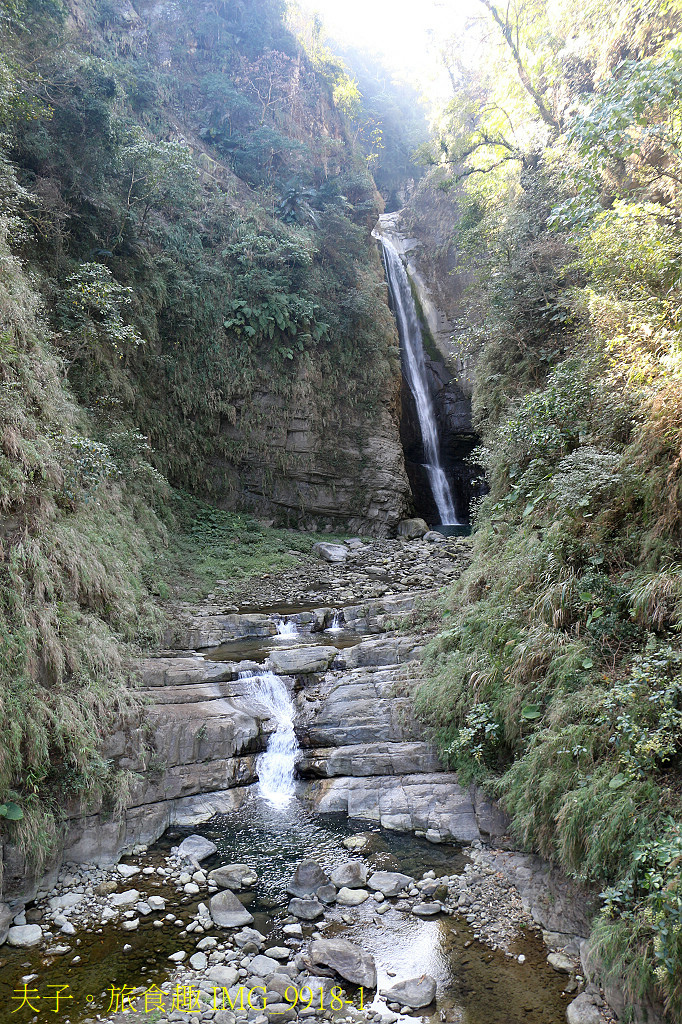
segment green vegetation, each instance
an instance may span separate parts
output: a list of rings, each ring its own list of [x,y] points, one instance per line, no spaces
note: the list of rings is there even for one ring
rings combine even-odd
[[[612,979],[624,976],[628,1000],[659,999],[674,1020],[682,1014],[682,650],[678,639],[682,612],[681,353],[680,94],[682,9],[679,4],[603,5],[524,3],[509,6],[507,15],[483,0],[497,25],[499,47],[480,68],[455,68],[456,93],[436,148],[446,159],[424,188],[444,187],[456,194],[462,214],[456,244],[479,273],[468,299],[480,347],[473,403],[491,490],[477,511],[473,564],[448,599],[442,630],[428,656],[429,677],[416,698],[422,714],[432,723],[446,757],[464,778],[483,780],[504,800],[518,841],[554,860],[570,873],[602,888],[603,910],[595,924],[594,943]]]
[[[398,365],[395,332],[369,230],[381,201],[327,79],[284,26],[280,0],[200,5],[182,0],[171,23],[160,12],[125,13],[105,0],[84,6],[59,0],[0,0],[0,707],[0,829],[39,861],[55,840],[66,801],[114,808],[124,800],[128,779],[100,754],[103,737],[137,706],[131,656],[158,643],[165,624],[164,600],[201,597],[219,577],[243,578],[286,566],[311,540],[261,526],[244,511],[249,491],[270,496],[297,471],[308,471],[308,454],[273,445],[273,432],[284,433],[293,408],[305,409],[313,429],[344,421],[368,436],[392,386]],[[304,493],[280,514],[281,525],[307,516]],[[331,476],[341,455],[329,444],[322,454]],[[232,510],[220,512],[203,501],[211,498]]]
[[[234,513],[216,508],[187,493],[174,492],[171,499],[171,508],[176,528],[169,538],[168,547],[159,552],[148,570],[152,591],[164,599],[175,597],[189,601],[205,598],[211,591],[218,590],[228,597],[234,585],[265,573],[281,572],[297,564],[302,554],[308,554],[314,541],[340,539],[332,534],[317,535],[264,526],[248,514]]]

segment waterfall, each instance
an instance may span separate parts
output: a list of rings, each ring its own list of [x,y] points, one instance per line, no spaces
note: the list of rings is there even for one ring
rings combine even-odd
[[[327,632],[340,632],[343,628],[341,622],[341,614],[339,611],[335,611],[333,615],[331,623],[326,629]]]
[[[296,625],[293,621],[287,621],[283,619],[277,622],[277,633],[279,637],[288,638],[296,637],[298,633]]]
[[[387,277],[390,288],[404,356],[405,374],[416,405],[426,460],[424,464],[442,525],[458,525],[451,488],[441,463],[439,441],[434,408],[427,381],[422,334],[408,277],[397,249],[385,235],[377,235],[382,243]]]
[[[239,678],[251,681],[251,699],[263,716],[274,720],[276,724],[275,732],[269,738],[266,750],[259,755],[257,762],[260,795],[272,806],[282,808],[289,804],[294,797],[295,786],[294,769],[300,750],[294,729],[295,710],[292,700],[282,679],[270,671],[255,672],[248,670],[239,673]]]

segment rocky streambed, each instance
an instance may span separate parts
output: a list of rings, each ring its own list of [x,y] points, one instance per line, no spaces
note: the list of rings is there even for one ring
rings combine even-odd
[[[576,979],[576,959],[551,966],[529,915],[494,869],[484,869],[470,858],[477,852],[366,826],[340,815],[312,816],[297,803],[276,813],[252,792],[239,812],[210,820],[197,834],[177,829],[151,848],[140,850],[112,869],[69,866],[54,888],[42,894],[28,912],[29,924],[12,927],[12,943],[21,937],[14,927],[40,929],[41,941],[34,946],[2,948],[0,1003],[9,1015],[12,998],[26,987],[38,995],[33,1005],[54,1008],[50,986],[64,986],[63,1017],[72,1022],[142,1019],[155,1008],[154,1021],[211,1020],[224,1024],[306,1020],[451,1021],[490,1024],[531,1020],[551,1024],[562,1022]]]
[[[430,534],[408,522],[400,540],[316,546],[306,563],[285,578],[263,578],[252,590],[261,607],[230,603],[237,590],[213,596],[200,609],[181,609],[166,652],[138,662],[144,706],[137,718],[124,720],[104,753],[134,775],[124,814],[115,819],[102,808],[71,809],[63,850],[46,876],[36,878],[15,850],[4,848],[4,905],[0,905],[0,1020],[40,1020],[40,1009],[59,1011],[66,1021],[129,1020],[134,1011],[158,1021],[215,1020],[219,1024],[332,1018],[387,1020],[422,1018],[483,1024],[532,1020],[549,1023],[594,1024],[608,1019],[598,988],[586,982],[580,960],[590,912],[584,896],[537,859],[504,851],[509,845],[506,817],[475,787],[464,787],[443,767],[412,712],[412,693],[421,676],[420,656],[429,627],[423,608],[467,563],[467,540]],[[235,1004],[244,988],[258,990],[246,1006]],[[34,1004],[19,997],[37,988]]]

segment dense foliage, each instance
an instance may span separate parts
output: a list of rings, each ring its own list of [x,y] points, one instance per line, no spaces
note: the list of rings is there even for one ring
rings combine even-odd
[[[128,655],[159,640],[162,618],[154,599],[208,591],[216,578],[286,565],[293,542],[234,512],[211,510],[195,497],[180,497],[166,483],[234,505],[246,502],[241,472],[260,466],[265,495],[304,455],[273,456],[272,434],[294,407],[305,409],[312,424],[345,420],[368,434],[393,386],[397,364],[395,333],[370,232],[381,201],[334,94],[333,82],[314,66],[283,22],[284,5],[276,0],[177,3],[170,21],[160,7],[53,0],[0,0],[0,818],[0,828],[39,858],[54,839],[67,800],[125,804],[126,781],[100,753],[102,737],[136,705]],[[324,452],[331,477],[340,453],[329,444]],[[293,518],[306,513],[304,495]]]
[[[659,999],[674,1020],[682,1014],[682,653],[679,642],[682,607],[682,398],[680,148],[681,5],[519,2],[502,11],[484,0],[498,44],[481,72],[460,66],[454,79],[460,91],[446,115],[438,150],[444,157],[428,186],[457,189],[461,213],[457,243],[480,268],[469,303],[479,354],[474,400],[491,490],[477,512],[474,563],[445,610],[445,628],[429,654],[430,677],[417,698],[422,711],[433,724],[448,760],[466,777],[482,778],[503,798],[518,839],[603,890],[603,909],[593,932],[594,951],[615,981],[624,975],[628,1001]]]

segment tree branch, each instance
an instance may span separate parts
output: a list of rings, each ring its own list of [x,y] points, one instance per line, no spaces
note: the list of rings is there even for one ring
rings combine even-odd
[[[540,94],[533,86],[528,71],[523,62],[517,43],[515,43],[509,23],[503,18],[498,10],[490,0],[479,0],[489,12],[499,27],[514,59],[522,85],[533,100],[542,120],[556,131],[561,131],[561,124],[548,108],[544,102]]]

